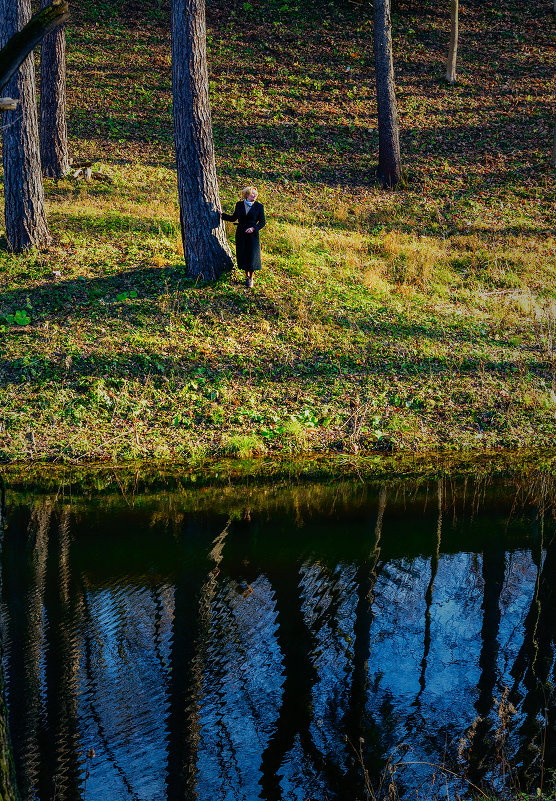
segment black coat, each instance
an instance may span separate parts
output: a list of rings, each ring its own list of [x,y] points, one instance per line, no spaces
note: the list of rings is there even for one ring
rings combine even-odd
[[[238,221],[235,235],[237,266],[241,270],[254,271],[262,269],[259,238],[259,231],[266,224],[263,205],[259,201],[254,202],[249,212],[246,214],[244,201],[240,200],[236,204],[233,215],[222,213],[222,219],[232,222]],[[250,235],[244,232],[252,226],[255,230]]]

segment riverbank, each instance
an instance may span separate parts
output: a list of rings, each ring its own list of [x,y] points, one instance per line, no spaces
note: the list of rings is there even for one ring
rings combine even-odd
[[[453,453],[441,452],[358,455],[348,454],[290,456],[282,454],[269,459],[208,458],[165,462],[158,461],[107,463],[42,463],[30,460],[24,463],[3,464],[0,473],[0,489],[9,487],[9,494],[31,492],[76,497],[80,495],[99,498],[109,493],[131,498],[146,491],[163,493],[198,491],[210,506],[227,497],[250,493],[258,487],[263,494],[295,488],[338,486],[367,483],[384,487],[404,480],[408,486],[419,486],[431,482],[464,482],[469,480],[486,488],[499,480],[513,481],[514,494],[527,499],[543,497],[546,508],[553,503],[556,474],[556,449],[511,452],[505,451]]]
[[[0,251],[0,334],[3,357],[0,369],[0,457],[3,461],[194,460],[217,457],[482,451],[550,446],[556,432],[556,193],[549,158],[550,95],[555,93],[549,9],[512,3],[498,12],[474,3],[464,10],[459,86],[449,89],[442,82],[446,19],[433,7],[412,18],[400,7],[394,19],[402,145],[408,183],[399,192],[381,192],[373,183],[377,135],[367,9],[351,6],[316,22],[309,9],[269,4],[274,33],[264,37],[253,19],[239,25],[241,12],[215,3],[209,7],[211,84],[218,163],[224,207],[232,206],[238,185],[256,181],[270,221],[262,237],[264,268],[253,291],[245,290],[237,272],[208,287],[184,280],[173,162],[167,8],[104,3],[102,25],[95,6],[76,10],[68,31],[70,133],[74,158],[92,158],[98,180],[46,182],[54,243],[48,250],[19,258]],[[237,75],[247,52],[255,89],[246,96]],[[524,46],[528,29],[536,31],[533,49]],[[496,65],[482,59],[488,49],[497,53]]]

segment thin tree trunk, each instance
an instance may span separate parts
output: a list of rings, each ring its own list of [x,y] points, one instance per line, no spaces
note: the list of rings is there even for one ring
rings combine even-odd
[[[457,79],[456,69],[458,41],[459,15],[459,0],[451,0],[451,26],[449,50],[447,62],[447,68],[446,79],[448,83],[452,85],[456,83]]]
[[[216,172],[209,97],[208,71],[206,56],[206,29],[204,0],[172,0],[172,52],[174,125],[178,188],[183,244],[187,276],[211,281],[232,268],[233,264],[224,226],[217,211],[220,205]]]
[[[47,223],[41,172],[35,86],[35,74],[33,58],[30,54],[6,85],[6,92],[12,99],[20,101],[16,111],[7,111],[3,118],[3,153],[6,235],[10,249],[16,252],[21,252],[32,247],[46,245],[51,240]],[[2,0],[0,7],[0,23],[2,27],[2,44],[6,44],[11,37],[22,29],[31,17],[31,0]]]
[[[390,0],[374,0],[373,9],[373,35],[377,96],[379,143],[379,154],[378,177],[383,187],[394,187],[401,180],[401,164],[394,77],[390,11]]]
[[[40,150],[43,174],[48,177],[61,178],[69,171],[69,165],[66,114],[66,41],[65,28],[62,24],[45,37],[42,44],[40,78]],[[50,0],[41,0],[41,8],[47,7]]]

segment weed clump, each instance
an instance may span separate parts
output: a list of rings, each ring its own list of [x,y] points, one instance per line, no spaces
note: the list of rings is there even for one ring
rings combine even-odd
[[[247,459],[256,456],[260,456],[264,454],[266,449],[262,441],[257,436],[247,434],[243,435],[235,435],[227,438],[222,447],[223,454],[232,456],[241,459]]]

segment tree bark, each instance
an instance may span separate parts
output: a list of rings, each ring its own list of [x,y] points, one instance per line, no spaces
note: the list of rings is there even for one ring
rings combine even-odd
[[[40,151],[43,175],[59,179],[69,172],[69,164],[66,117],[66,43],[65,28],[62,24],[44,38],[42,43],[40,77]],[[41,0],[41,8],[47,7],[49,0]]]
[[[7,95],[20,102],[17,110],[7,112],[3,118],[3,151],[6,235],[11,251],[21,252],[32,247],[46,245],[50,240],[50,234],[48,229],[41,172],[36,102],[34,62],[32,56],[28,56],[6,85]],[[2,44],[6,44],[14,34],[18,33],[31,18],[31,0],[0,0],[0,17],[2,28]]]
[[[378,177],[383,187],[394,187],[401,180],[401,162],[397,116],[393,62],[390,10],[390,0],[374,0],[373,9],[373,35],[377,96],[379,140],[379,154]]]
[[[193,279],[214,280],[233,267],[233,263],[224,227],[217,210],[220,206],[216,172],[209,97],[208,71],[206,56],[206,29],[204,0],[172,0],[172,41],[173,109],[178,188],[183,244],[187,275]]]
[[[452,85],[456,83],[457,79],[456,69],[458,41],[459,21],[459,0],[451,0],[451,28],[446,78],[447,82]]]

